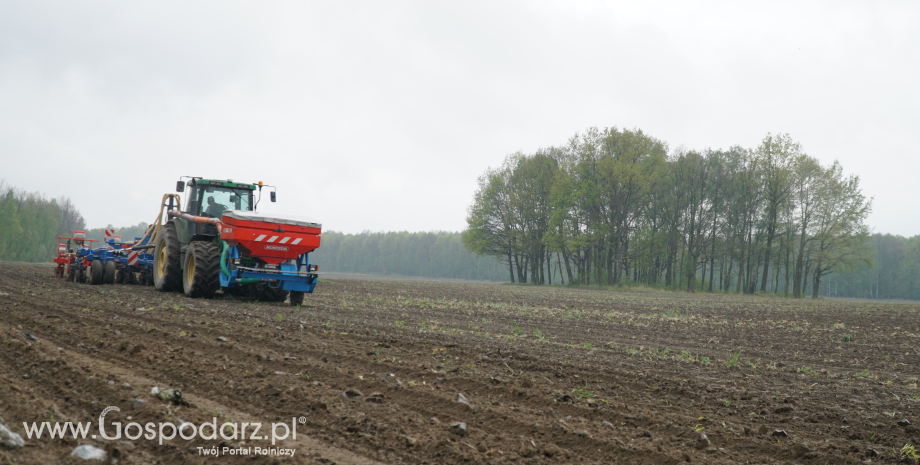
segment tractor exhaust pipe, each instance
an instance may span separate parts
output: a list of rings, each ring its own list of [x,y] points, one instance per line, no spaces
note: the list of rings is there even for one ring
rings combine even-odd
[[[166,212],[169,217],[176,217],[184,219],[191,222],[203,224],[216,225],[221,224],[221,220],[218,218],[212,218],[199,216],[195,216],[188,213],[183,212],[176,210],[171,210]]]

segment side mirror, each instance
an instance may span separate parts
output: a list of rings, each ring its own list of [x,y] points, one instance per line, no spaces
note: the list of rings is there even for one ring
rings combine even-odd
[[[276,193],[277,192],[273,191],[271,192],[270,193],[270,198],[271,202],[276,202]]]
[[[179,192],[184,192],[185,188],[185,182],[183,181],[178,181],[176,185],[176,191]]]

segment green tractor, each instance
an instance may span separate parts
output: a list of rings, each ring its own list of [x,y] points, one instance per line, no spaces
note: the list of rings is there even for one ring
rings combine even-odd
[[[304,294],[312,292],[316,284],[318,267],[309,264],[309,253],[319,247],[321,225],[297,216],[274,214],[266,215],[255,210],[264,184],[235,183],[231,180],[212,180],[193,177],[189,180],[185,210],[180,212],[174,202],[176,196],[168,194],[167,214],[169,218],[154,240],[153,275],[156,289],[162,291],[182,291],[190,297],[212,298],[218,290],[269,301],[283,301],[289,297],[293,306],[302,303]],[[185,181],[177,182],[177,193],[186,191]],[[272,203],[277,199],[273,189],[270,193]]]

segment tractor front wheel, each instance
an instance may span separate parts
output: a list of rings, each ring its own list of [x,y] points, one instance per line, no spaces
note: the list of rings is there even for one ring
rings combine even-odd
[[[182,279],[184,293],[189,297],[196,298],[200,297],[211,298],[220,287],[219,275],[220,271],[220,250],[214,242],[197,241],[191,243],[188,248],[186,254],[185,272]]]
[[[115,284],[115,279],[116,269],[114,261],[109,261],[105,263],[104,276],[104,284]]]
[[[95,285],[102,284],[104,280],[104,267],[103,263],[99,260],[92,260],[90,267],[90,284]]]
[[[180,264],[180,258],[181,252],[179,239],[174,221],[170,219],[157,236],[157,241],[155,247],[154,258],[153,275],[155,286],[158,291],[171,291],[181,289],[182,283],[182,272]]]

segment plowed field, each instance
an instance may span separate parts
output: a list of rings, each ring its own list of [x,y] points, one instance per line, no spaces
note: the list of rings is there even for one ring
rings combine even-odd
[[[896,463],[905,444],[919,446],[920,305],[670,293],[641,293],[562,288],[324,278],[302,307],[225,299],[195,300],[141,286],[72,284],[53,277],[52,267],[0,263],[0,415],[27,443],[22,449],[0,448],[0,463],[84,463],[69,454],[80,444],[94,444],[120,463],[198,464],[203,463],[686,463]],[[90,434],[98,434],[98,417],[107,406],[119,407],[105,416],[107,436],[115,433],[114,423],[262,423],[261,436],[275,423],[296,424],[297,434],[277,443],[252,437],[249,431],[235,439],[126,439],[28,437],[22,423],[92,422]],[[294,448],[294,456],[204,455],[203,449],[221,451]],[[183,402],[171,402],[150,395],[152,387],[181,389]]]

